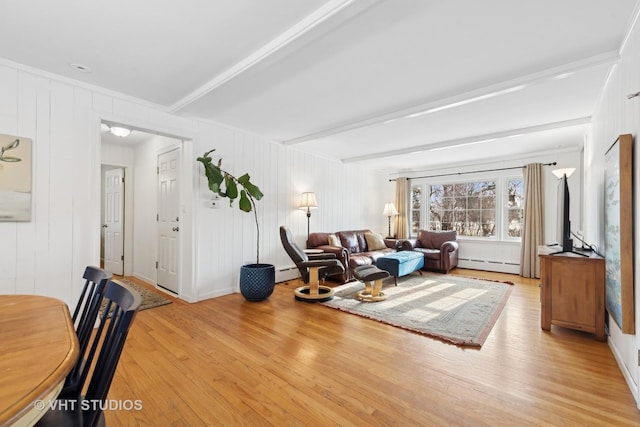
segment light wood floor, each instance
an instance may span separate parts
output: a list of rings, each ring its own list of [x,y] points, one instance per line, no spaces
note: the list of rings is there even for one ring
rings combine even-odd
[[[418,426],[445,425],[486,426],[640,426],[640,414],[607,344],[596,341],[592,335],[553,326],[550,334],[541,330],[538,281],[515,276],[458,269],[455,274],[516,282],[509,301],[481,350],[458,347],[404,330],[314,304],[295,302],[292,292],[297,283],[279,284],[268,302],[250,303],[237,294],[191,304],[176,300],[173,304],[139,312],[129,336],[108,397],[112,400],[141,400],[142,411],[106,411],[107,426],[182,426]]]

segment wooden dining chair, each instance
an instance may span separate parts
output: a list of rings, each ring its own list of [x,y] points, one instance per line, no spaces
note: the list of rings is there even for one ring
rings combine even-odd
[[[93,427],[99,425],[104,425],[103,407],[122,351],[129,331],[141,302],[141,298],[139,294],[122,284],[110,280],[106,283],[103,298],[107,303],[100,310],[100,321],[95,333],[91,334],[89,342],[77,363],[79,371],[79,385],[74,389],[75,393],[59,397],[58,402],[49,405],[49,409],[38,422],[37,426],[72,426]],[[80,395],[86,386],[86,395]]]
[[[94,328],[104,293],[105,287],[112,274],[102,269],[92,266],[87,266],[83,275],[84,283],[82,291],[72,317],[79,343],[79,348],[80,354],[84,354],[86,348]],[[81,367],[77,363],[66,379],[60,396],[74,395],[78,386]]]

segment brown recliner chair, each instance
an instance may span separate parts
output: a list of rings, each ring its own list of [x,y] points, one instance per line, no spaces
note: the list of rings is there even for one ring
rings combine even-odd
[[[402,242],[402,250],[410,250],[420,252],[424,254],[424,265],[423,270],[432,270],[444,272],[446,273],[458,265],[458,252],[457,233],[455,230],[451,231],[441,231],[419,230],[418,235],[416,239],[407,239]]]
[[[330,300],[334,294],[334,290],[330,287],[319,284],[320,280],[324,280],[328,275],[344,273],[344,269],[341,263],[335,258],[335,254],[331,253],[327,253],[307,255],[294,241],[291,232],[284,226],[280,226],[280,236],[282,244],[285,250],[300,271],[303,282],[307,285],[297,288],[294,292],[296,300],[311,302],[320,302]]]

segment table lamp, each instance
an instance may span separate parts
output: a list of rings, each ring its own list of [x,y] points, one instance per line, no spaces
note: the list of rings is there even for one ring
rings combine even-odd
[[[552,173],[559,179],[560,179],[565,175],[566,175],[568,179],[576,169],[574,168],[562,168],[558,169],[552,170]]]
[[[392,237],[391,232],[391,216],[395,216],[399,214],[395,207],[396,206],[392,203],[386,203],[384,207],[383,214],[383,215],[388,216],[388,237],[390,238]]]

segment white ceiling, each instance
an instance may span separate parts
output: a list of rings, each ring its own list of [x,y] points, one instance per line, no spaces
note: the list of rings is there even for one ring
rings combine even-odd
[[[385,171],[419,170],[448,163],[476,162],[580,146],[595,104],[638,11],[636,0],[482,0],[194,0],[145,2],[138,0],[25,0],[3,4],[0,31],[0,58],[51,72],[153,102],[171,113],[204,118],[253,132],[300,150]],[[68,66],[76,62],[92,69],[86,74]]]

